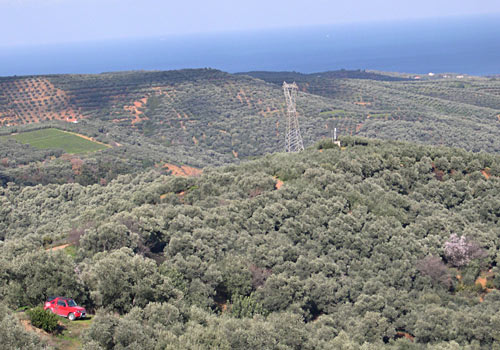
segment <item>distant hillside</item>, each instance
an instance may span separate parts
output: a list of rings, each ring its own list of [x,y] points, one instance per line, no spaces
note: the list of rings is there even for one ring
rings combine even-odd
[[[211,69],[188,69],[190,70],[106,73],[95,75],[58,75],[0,78],[0,131],[1,135],[50,125],[80,133],[110,144],[119,144],[147,154],[148,161],[155,163],[162,161],[199,167],[229,163],[283,149],[285,128],[284,103],[281,85],[284,80],[297,82],[301,91],[296,102],[303,136],[306,145],[331,135],[335,127],[339,135],[358,135],[385,139],[408,140],[422,143],[460,147],[475,151],[500,152],[500,80],[493,78],[481,78],[448,76],[419,81],[393,73],[354,71],[340,71],[310,74],[290,72],[252,72],[234,75]]]
[[[336,71],[332,71],[313,73],[308,74],[296,72],[287,72],[255,71],[236,73],[236,75],[247,75],[276,84],[281,84],[283,80],[290,81],[294,81],[298,83],[306,83],[316,78],[339,79],[363,79],[381,81],[398,81],[411,80],[407,77],[397,76],[387,74],[371,72],[362,70],[340,70]]]
[[[280,86],[284,80],[295,80],[303,92],[321,96],[334,101],[341,101],[353,104],[362,108],[361,118],[353,134],[383,138],[396,139],[460,147],[476,151],[482,150],[500,152],[500,144],[497,135],[500,124],[500,81],[494,78],[457,77],[456,75],[444,75],[428,80],[418,80],[361,71],[339,71],[313,74],[305,74],[286,72],[254,72],[242,73]]]
[[[139,113],[135,108],[144,107],[142,99],[152,94],[162,94],[166,88],[188,82],[219,80],[225,80],[230,76],[222,72],[211,70],[183,70],[179,71],[155,72],[128,72],[106,73],[95,75],[62,75],[40,76],[14,77],[0,78],[0,123],[14,125],[57,119],[71,121],[98,116],[111,115],[120,115],[122,122],[128,115],[130,122],[137,121],[136,117]]]

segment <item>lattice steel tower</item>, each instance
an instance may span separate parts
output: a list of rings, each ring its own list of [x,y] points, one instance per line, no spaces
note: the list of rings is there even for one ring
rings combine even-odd
[[[287,106],[287,124],[286,137],[285,144],[286,152],[298,152],[304,150],[303,141],[300,132],[298,120],[298,116],[296,110],[296,98],[298,90],[298,87],[295,82],[291,84],[284,82],[283,84],[283,88]]]

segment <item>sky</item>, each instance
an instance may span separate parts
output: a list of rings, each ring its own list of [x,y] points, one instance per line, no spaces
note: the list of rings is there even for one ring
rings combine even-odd
[[[500,14],[500,0],[299,0],[248,0],[244,1],[232,0],[0,0],[0,46],[27,46],[126,38],[172,36],[202,33],[257,30],[273,28],[310,26],[357,22],[385,21],[493,14]]]

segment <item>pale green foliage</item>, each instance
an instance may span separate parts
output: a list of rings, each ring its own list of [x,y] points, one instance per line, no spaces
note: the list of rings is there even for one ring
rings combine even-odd
[[[252,288],[252,275],[249,269],[248,262],[242,261],[241,258],[230,256],[224,259],[221,264],[222,284],[222,288],[229,296],[236,295],[248,295]]]
[[[84,287],[76,273],[76,265],[72,259],[62,251],[53,251],[36,250],[36,251],[19,256],[13,260],[6,263],[8,269],[10,274],[16,277],[8,282],[8,287],[5,291],[5,298],[13,307],[28,306],[35,306],[44,302],[46,297],[50,295],[68,295],[81,302],[86,302],[86,296]]]
[[[159,274],[157,267],[154,261],[134,254],[129,248],[123,248],[108,253],[99,253],[94,256],[91,263],[84,268],[83,275],[84,281],[91,291],[91,296],[97,306],[121,312],[127,312],[134,306],[144,306],[150,301],[162,301],[167,300],[178,295],[178,291],[173,288],[168,278]]]
[[[252,318],[253,316],[258,314],[265,315],[267,314],[266,310],[262,306],[261,304],[256,301],[253,295],[248,296],[234,295],[231,301],[230,310],[232,316],[239,318]]]
[[[1,244],[0,293],[14,305],[43,302],[44,290],[52,288],[54,293],[82,293],[81,304],[100,311],[86,338],[89,347],[109,349],[143,348],[317,349],[405,349],[424,350],[458,344],[465,349],[492,349],[500,343],[496,333],[500,303],[497,291],[491,291],[480,304],[478,290],[462,287],[463,282],[472,283],[479,273],[486,273],[498,260],[498,226],[500,219],[500,157],[457,150],[344,137],[344,148],[311,148],[299,154],[277,154],[223,168],[205,169],[203,176],[180,179],[150,171],[139,176],[120,176],[106,186],[54,185],[25,188],[13,186],[3,189],[0,198],[6,198],[9,209],[2,218],[6,240]],[[486,252],[482,260],[457,268],[447,265],[443,246],[452,233],[468,236]],[[75,258],[65,254],[41,250],[43,236],[62,237],[83,231]],[[437,258],[443,273],[434,276],[417,264],[430,255]],[[56,276],[40,289],[31,284],[38,276]],[[489,168],[490,178],[467,168],[474,159],[473,167]],[[279,190],[275,189],[276,177],[286,181]]]
[[[98,252],[104,251],[108,251],[125,247],[136,249],[139,238],[137,234],[129,231],[129,230],[124,224],[107,223],[100,226],[96,229],[91,230],[81,237],[80,242],[82,249],[86,251],[92,255]]]

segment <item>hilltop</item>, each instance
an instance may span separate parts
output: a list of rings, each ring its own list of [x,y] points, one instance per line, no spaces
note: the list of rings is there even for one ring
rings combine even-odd
[[[270,348],[297,349],[425,349],[446,348],[487,349],[500,345],[497,329],[500,306],[497,230],[500,213],[500,156],[406,143],[342,137],[342,149],[324,140],[298,154],[276,153],[248,162],[204,170],[201,175],[177,177],[162,175],[156,170],[134,175],[121,175],[106,186],[69,184],[29,187],[11,186],[1,190],[0,299],[12,308],[38,305],[46,295],[69,294],[97,314],[80,339],[84,349],[158,348],[175,349],[209,348],[226,349]],[[454,235],[468,237],[464,247],[471,250],[461,259],[446,247],[456,241]],[[13,322],[8,312],[0,308],[0,322]],[[48,248],[63,244],[71,245],[57,251]],[[3,333],[16,329],[14,325],[1,328]]]

